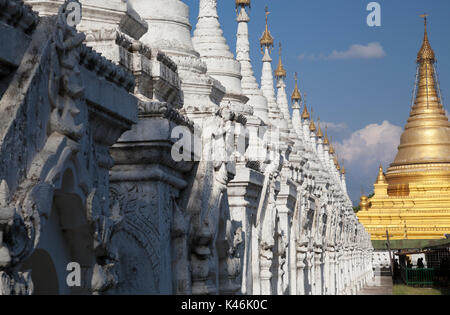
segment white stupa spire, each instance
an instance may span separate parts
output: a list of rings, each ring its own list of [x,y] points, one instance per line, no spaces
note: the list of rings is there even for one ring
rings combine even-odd
[[[307,110],[306,94],[305,92],[304,105],[304,111],[302,114],[302,118],[303,120],[302,124],[304,141],[311,152],[315,151],[311,142],[310,120],[311,117]]]
[[[297,133],[297,134],[302,141],[303,141],[303,136],[302,121],[300,112],[301,108],[302,96],[298,87],[298,76],[296,72],[295,75],[295,87],[293,93],[291,97],[292,105],[292,122],[293,128]]]
[[[275,76],[277,80],[277,101],[278,107],[287,123],[289,130],[293,130],[293,126],[289,109],[288,97],[286,91],[286,86],[285,79],[287,74],[282,62],[282,47],[280,42],[279,47],[279,60],[278,65],[275,71]]]
[[[334,165],[330,152],[331,147],[330,144],[328,136],[328,129],[326,125],[325,129],[325,133],[323,142],[324,158],[325,166],[329,172],[332,169]]]
[[[342,187],[346,195],[348,194],[346,180],[346,171],[344,163],[344,160],[342,163],[341,171],[341,175]]]
[[[217,0],[199,0],[199,11],[198,20],[192,41],[193,41],[194,47],[201,55],[208,58],[213,57],[222,57],[230,59],[233,59],[234,57],[229,48],[223,35],[223,32],[220,25],[217,10]]]
[[[186,4],[179,0],[129,0],[137,12],[148,24],[149,31],[141,38],[142,42],[150,47],[160,49],[170,57],[178,66],[178,71],[182,84],[184,103],[183,111],[187,113],[190,118],[196,120],[197,115],[200,123],[204,113],[211,113],[216,111],[221,102],[225,92],[225,87],[217,80],[206,74],[207,68],[206,64],[200,58],[199,54],[194,48],[191,37],[191,26],[189,23],[189,8]]]
[[[278,107],[275,95],[274,82],[272,63],[272,59],[270,55],[271,51],[273,47],[274,40],[270,33],[268,25],[268,17],[270,13],[266,6],[266,23],[265,30],[260,40],[261,48],[264,55],[262,60],[263,64],[262,71],[261,83],[261,87],[263,94],[266,98],[268,102],[269,116],[269,121],[272,125],[277,127],[281,129],[288,129],[287,122],[284,118]]]
[[[223,35],[223,32],[221,28],[217,11],[217,0],[199,0],[199,13],[198,20],[192,41],[195,49],[199,52],[202,59],[207,65],[208,71],[206,72],[226,87],[226,94],[221,104],[231,104],[233,110],[240,113],[247,114],[251,114],[253,110],[249,105],[246,105],[248,98],[243,95],[241,83],[241,65],[234,57],[229,48]]]
[[[268,105],[267,100],[263,95],[256,80],[251,62],[250,54],[249,31],[248,25],[250,21],[250,18],[246,10],[247,4],[242,4],[237,19],[238,25],[236,49],[236,59],[240,62],[242,79],[241,81],[243,94],[249,98],[248,104],[253,107],[255,115],[265,122],[268,123]]]
[[[271,63],[272,63],[272,59],[270,55],[268,47],[264,47],[264,56],[262,60],[263,62],[262,74],[261,81],[261,87],[263,94],[266,98],[268,102],[269,114],[269,118],[272,124],[276,125],[276,123],[278,116],[276,112],[277,110],[277,106],[274,88],[274,80],[272,75],[273,71]]]
[[[324,146],[324,142],[322,128],[320,124],[320,116],[318,119],[317,125],[316,138],[317,150],[319,158],[323,164],[325,163]]]

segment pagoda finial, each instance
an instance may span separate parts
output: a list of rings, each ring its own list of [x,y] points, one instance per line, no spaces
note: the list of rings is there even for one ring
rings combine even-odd
[[[424,18],[424,38],[422,46],[419,52],[417,57],[417,61],[418,63],[422,63],[426,61],[429,61],[433,63],[436,61],[435,56],[435,54],[429,42],[427,31],[427,20],[428,14],[422,14],[424,15],[420,15],[420,17]]]
[[[330,142],[330,147],[329,152],[331,155],[335,154],[335,150],[332,144],[332,137],[330,137],[331,141]]]
[[[360,211],[369,211],[370,206],[370,202],[368,197],[363,194],[360,200],[360,205],[359,203],[360,209]]]
[[[302,114],[302,118],[305,120],[309,119],[310,117],[309,112],[308,114],[307,103],[307,94],[305,91],[304,96],[304,109]]]
[[[320,122],[320,117],[318,117],[318,127],[317,134],[316,134],[318,138],[323,138],[323,133],[321,129]]]
[[[327,133],[328,128],[326,125],[325,129],[327,130],[325,130],[324,145],[329,145],[330,143],[328,137],[328,131]]]
[[[264,47],[266,47],[270,50],[268,51],[271,52],[271,49],[274,45],[274,40],[270,33],[268,25],[268,17],[270,13],[267,5],[265,11],[266,18],[265,16],[266,20],[265,30],[260,40],[261,49],[264,54]]]
[[[334,157],[334,162],[336,169],[338,172],[339,174],[341,170],[341,168],[339,162],[339,158],[337,154],[335,154]]]
[[[311,132],[315,132],[316,130],[316,128],[313,117],[313,108],[311,108],[311,120],[310,125],[309,127]]]
[[[383,167],[382,164],[380,164],[379,169],[379,173],[377,179],[376,184],[386,184],[386,178],[383,171]]]
[[[296,72],[294,76],[295,78],[295,87],[293,93],[291,97],[292,102],[301,102],[302,98],[301,94],[298,87],[298,73]]]
[[[342,162],[342,166],[341,171],[342,175],[346,175],[346,171],[344,163],[345,163],[345,161],[343,158]]]
[[[286,70],[284,68],[282,61],[282,45],[280,41],[279,46],[279,62],[276,70],[275,71],[275,76],[278,78],[285,78],[287,74]]]

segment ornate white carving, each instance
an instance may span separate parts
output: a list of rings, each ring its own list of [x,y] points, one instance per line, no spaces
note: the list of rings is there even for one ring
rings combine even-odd
[[[261,91],[254,77],[249,52],[248,14],[244,5],[238,13],[237,61],[233,58],[218,22],[217,0],[201,0],[199,18],[193,41],[190,36],[189,7],[179,0],[149,0],[111,1],[100,6],[91,0],[82,1],[88,17],[80,27],[87,35],[80,34],[66,24],[65,5],[56,17],[47,17],[57,9],[47,1],[29,0],[40,11],[41,20],[19,1],[0,0],[0,20],[7,23],[8,30],[17,28],[28,51],[17,58],[21,63],[4,72],[16,71],[0,101],[0,164],[0,294],[31,294],[34,289],[32,256],[45,246],[55,213],[59,215],[67,252],[76,253],[66,259],[81,259],[85,280],[79,293],[108,294],[355,294],[372,275],[372,249],[370,237],[356,219],[345,186],[345,177],[336,170],[328,146],[309,129],[310,120],[301,120],[299,103],[294,103],[291,121],[284,79],[277,80],[278,96],[276,101],[270,54],[265,50]],[[201,160],[175,162],[170,154],[174,140],[172,133],[176,127],[201,136]],[[267,123],[268,131],[262,139],[246,136],[248,146],[245,156],[239,156],[234,143],[234,130],[246,127],[252,133]],[[251,157],[257,151],[265,152],[265,156]],[[48,247],[51,259],[57,249]],[[76,244],[88,244],[87,249],[80,249]],[[100,55],[98,49],[114,62]]]
[[[24,118],[20,108],[26,108],[29,113],[37,112],[35,125],[28,127],[24,124],[23,133],[28,132],[31,145],[25,145],[28,160],[18,167],[26,171],[26,176],[11,178],[5,172],[1,186],[0,236],[7,235],[7,241],[3,238],[0,246],[1,258],[0,275],[1,279],[0,292],[7,294],[29,294],[33,292],[32,273],[20,270],[22,265],[43,243],[42,236],[54,211],[59,211],[63,221],[62,226],[70,234],[77,228],[82,229],[67,238],[68,246],[79,246],[81,236],[92,240],[90,253],[92,264],[84,266],[91,276],[83,280],[83,290],[96,294],[115,284],[114,274],[110,272],[117,258],[108,246],[110,231],[116,222],[106,211],[107,192],[103,183],[108,174],[101,170],[103,164],[98,160],[95,151],[101,152],[102,144],[94,142],[94,129],[87,118],[89,109],[85,100],[81,66],[84,48],[82,44],[84,37],[66,24],[67,16],[66,5],[76,0],[70,0],[61,7],[58,16],[53,18],[38,26],[25,58],[19,68],[11,84],[11,88],[17,93],[17,85],[22,92],[18,94],[5,93],[1,100],[3,110],[5,102],[13,102],[18,112],[7,125],[23,124]],[[71,226],[72,221],[66,219],[65,209],[54,210],[67,195],[76,196],[82,208],[78,214],[79,226]],[[20,140],[20,134],[10,132],[2,134],[2,155],[7,153],[7,144],[13,135]],[[112,139],[104,136],[103,143],[113,142],[118,138]],[[32,98],[35,93],[39,95],[38,102]],[[104,123],[93,118],[95,124]],[[43,90],[47,92],[48,98],[44,98]],[[30,133],[32,127],[40,126]],[[90,260],[85,256],[78,259]],[[72,254],[78,255],[78,248]],[[24,81],[24,73],[29,73]]]

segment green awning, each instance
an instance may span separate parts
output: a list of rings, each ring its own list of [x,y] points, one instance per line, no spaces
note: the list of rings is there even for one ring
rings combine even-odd
[[[442,239],[438,240],[391,240],[390,242],[392,250],[419,250],[436,247],[445,246],[447,245],[450,246],[450,239]],[[372,244],[375,250],[387,250],[387,240],[372,240]]]

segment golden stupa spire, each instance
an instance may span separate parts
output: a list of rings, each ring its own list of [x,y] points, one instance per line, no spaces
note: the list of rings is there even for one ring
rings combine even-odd
[[[279,62],[277,67],[275,71],[275,77],[280,78],[285,78],[287,74],[286,70],[284,68],[282,61],[282,45],[280,41],[279,46]]]
[[[260,40],[261,49],[264,54],[264,47],[267,47],[270,51],[270,48],[274,46],[274,40],[269,30],[268,23],[268,17],[270,13],[268,7],[266,6],[265,12],[266,17],[266,21],[265,30]]]
[[[417,56],[418,70],[418,81],[416,84],[416,90],[415,101],[411,111],[409,119],[402,136],[397,156],[392,166],[394,167],[399,166],[434,163],[450,163],[450,126],[444,110],[441,101],[435,69],[435,55],[429,41],[427,31],[427,15],[421,15],[424,19],[424,37],[422,46]],[[388,169],[387,176],[390,173]]]
[[[307,94],[305,91],[304,96],[304,109],[302,114],[302,118],[305,120],[307,120],[311,117],[310,116],[308,112],[307,105],[306,99],[307,101]]]
[[[429,61],[433,63],[436,61],[435,58],[435,54],[430,44],[428,39],[427,26],[427,19],[428,15],[426,14],[422,14],[424,15],[420,15],[420,17],[424,18],[424,37],[423,44],[417,56],[417,62],[420,63],[424,61]]]
[[[383,167],[380,163],[378,178],[377,176],[376,184],[385,184],[386,182],[386,178],[383,171]]]
[[[427,29],[427,15],[425,14],[420,16],[424,18],[424,37],[422,46],[417,56],[417,61],[419,69],[419,81],[417,85],[417,91],[415,103],[412,111],[419,114],[422,110],[432,108],[442,108],[439,97],[436,79],[434,64],[436,60],[435,55],[428,38]]]
[[[335,152],[335,150],[332,144],[332,138],[331,136],[330,147],[329,152],[332,156]]]
[[[293,93],[291,97],[292,102],[298,102],[300,103],[302,99],[302,97],[298,87],[298,75],[296,71],[295,76],[295,87]]]
[[[313,117],[313,108],[311,108],[311,120],[310,125],[309,127],[310,131],[314,133],[316,130],[316,128]]]
[[[321,129],[320,122],[320,116],[318,119],[318,128],[316,136],[319,138],[323,138],[323,133]]]
[[[338,165],[338,160],[336,155],[334,155],[333,159],[335,167],[338,169],[339,163]]]
[[[328,133],[327,131],[328,127],[326,126],[325,130],[324,145],[329,145],[330,143],[328,137]]]
[[[338,171],[339,173],[340,171],[340,167],[337,154],[336,153],[334,160],[335,158],[335,164],[336,168]]]
[[[346,170],[344,164],[345,161],[343,159],[342,164],[341,173],[342,175],[346,175]]]

